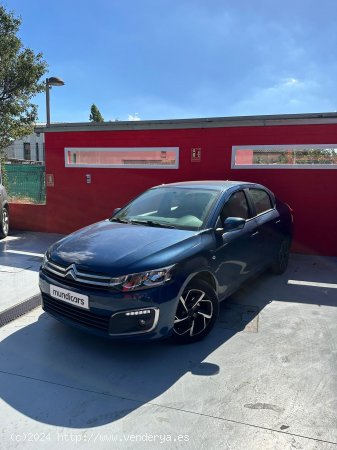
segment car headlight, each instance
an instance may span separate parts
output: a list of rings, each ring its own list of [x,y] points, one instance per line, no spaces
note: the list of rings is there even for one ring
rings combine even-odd
[[[139,273],[131,274],[119,277],[113,278],[110,281],[110,287],[116,287],[124,291],[128,291],[147,288],[160,286],[171,280],[173,275],[173,270],[176,265],[172,265],[167,267],[162,268]]]

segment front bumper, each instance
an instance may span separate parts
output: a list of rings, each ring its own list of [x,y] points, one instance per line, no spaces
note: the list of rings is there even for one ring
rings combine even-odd
[[[40,288],[42,296],[42,308],[53,317],[64,323],[98,335],[114,339],[126,339],[147,340],[163,338],[171,334],[180,288],[174,281],[159,287],[130,292],[120,292],[113,289],[99,289],[95,287],[80,286],[80,288],[64,280],[59,280],[40,270]],[[89,309],[84,309],[64,301],[55,298],[50,295],[50,284],[77,294],[87,295],[89,299]]]

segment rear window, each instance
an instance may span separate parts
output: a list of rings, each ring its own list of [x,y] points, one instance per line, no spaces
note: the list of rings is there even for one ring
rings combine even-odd
[[[273,204],[271,199],[269,195],[265,190],[259,189],[254,188],[249,190],[250,193],[254,203],[256,211],[256,215],[260,214],[273,208]]]

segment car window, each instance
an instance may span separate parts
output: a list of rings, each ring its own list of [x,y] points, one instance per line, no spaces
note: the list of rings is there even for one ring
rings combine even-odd
[[[140,197],[138,201],[133,202],[124,210],[123,219],[128,215],[133,216],[137,216],[145,214],[150,214],[148,213],[156,214],[160,208],[160,206],[166,203],[167,199],[160,190],[149,190],[146,194]]]
[[[227,201],[224,206],[221,212],[221,218],[222,222],[229,217],[239,217],[244,219],[248,219],[250,217],[248,204],[244,191],[240,190],[231,195],[231,196]]]
[[[273,205],[270,197],[267,192],[261,189],[253,188],[248,190],[249,191],[253,200],[254,206],[255,204],[256,213],[257,215],[269,210],[273,208]]]
[[[118,219],[126,221],[135,221],[144,223],[151,222],[162,225],[169,225],[176,228],[195,230],[199,229],[204,223],[215,201],[219,195],[219,191],[203,189],[181,188],[174,188],[164,187],[162,188],[157,188],[147,191],[130,203],[115,215],[113,219]]]

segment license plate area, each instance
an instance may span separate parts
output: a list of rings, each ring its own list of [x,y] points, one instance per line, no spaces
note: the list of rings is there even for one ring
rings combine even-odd
[[[50,284],[49,287],[49,295],[53,298],[60,301],[60,302],[64,302],[79,308],[89,310],[89,296],[82,294]]]

